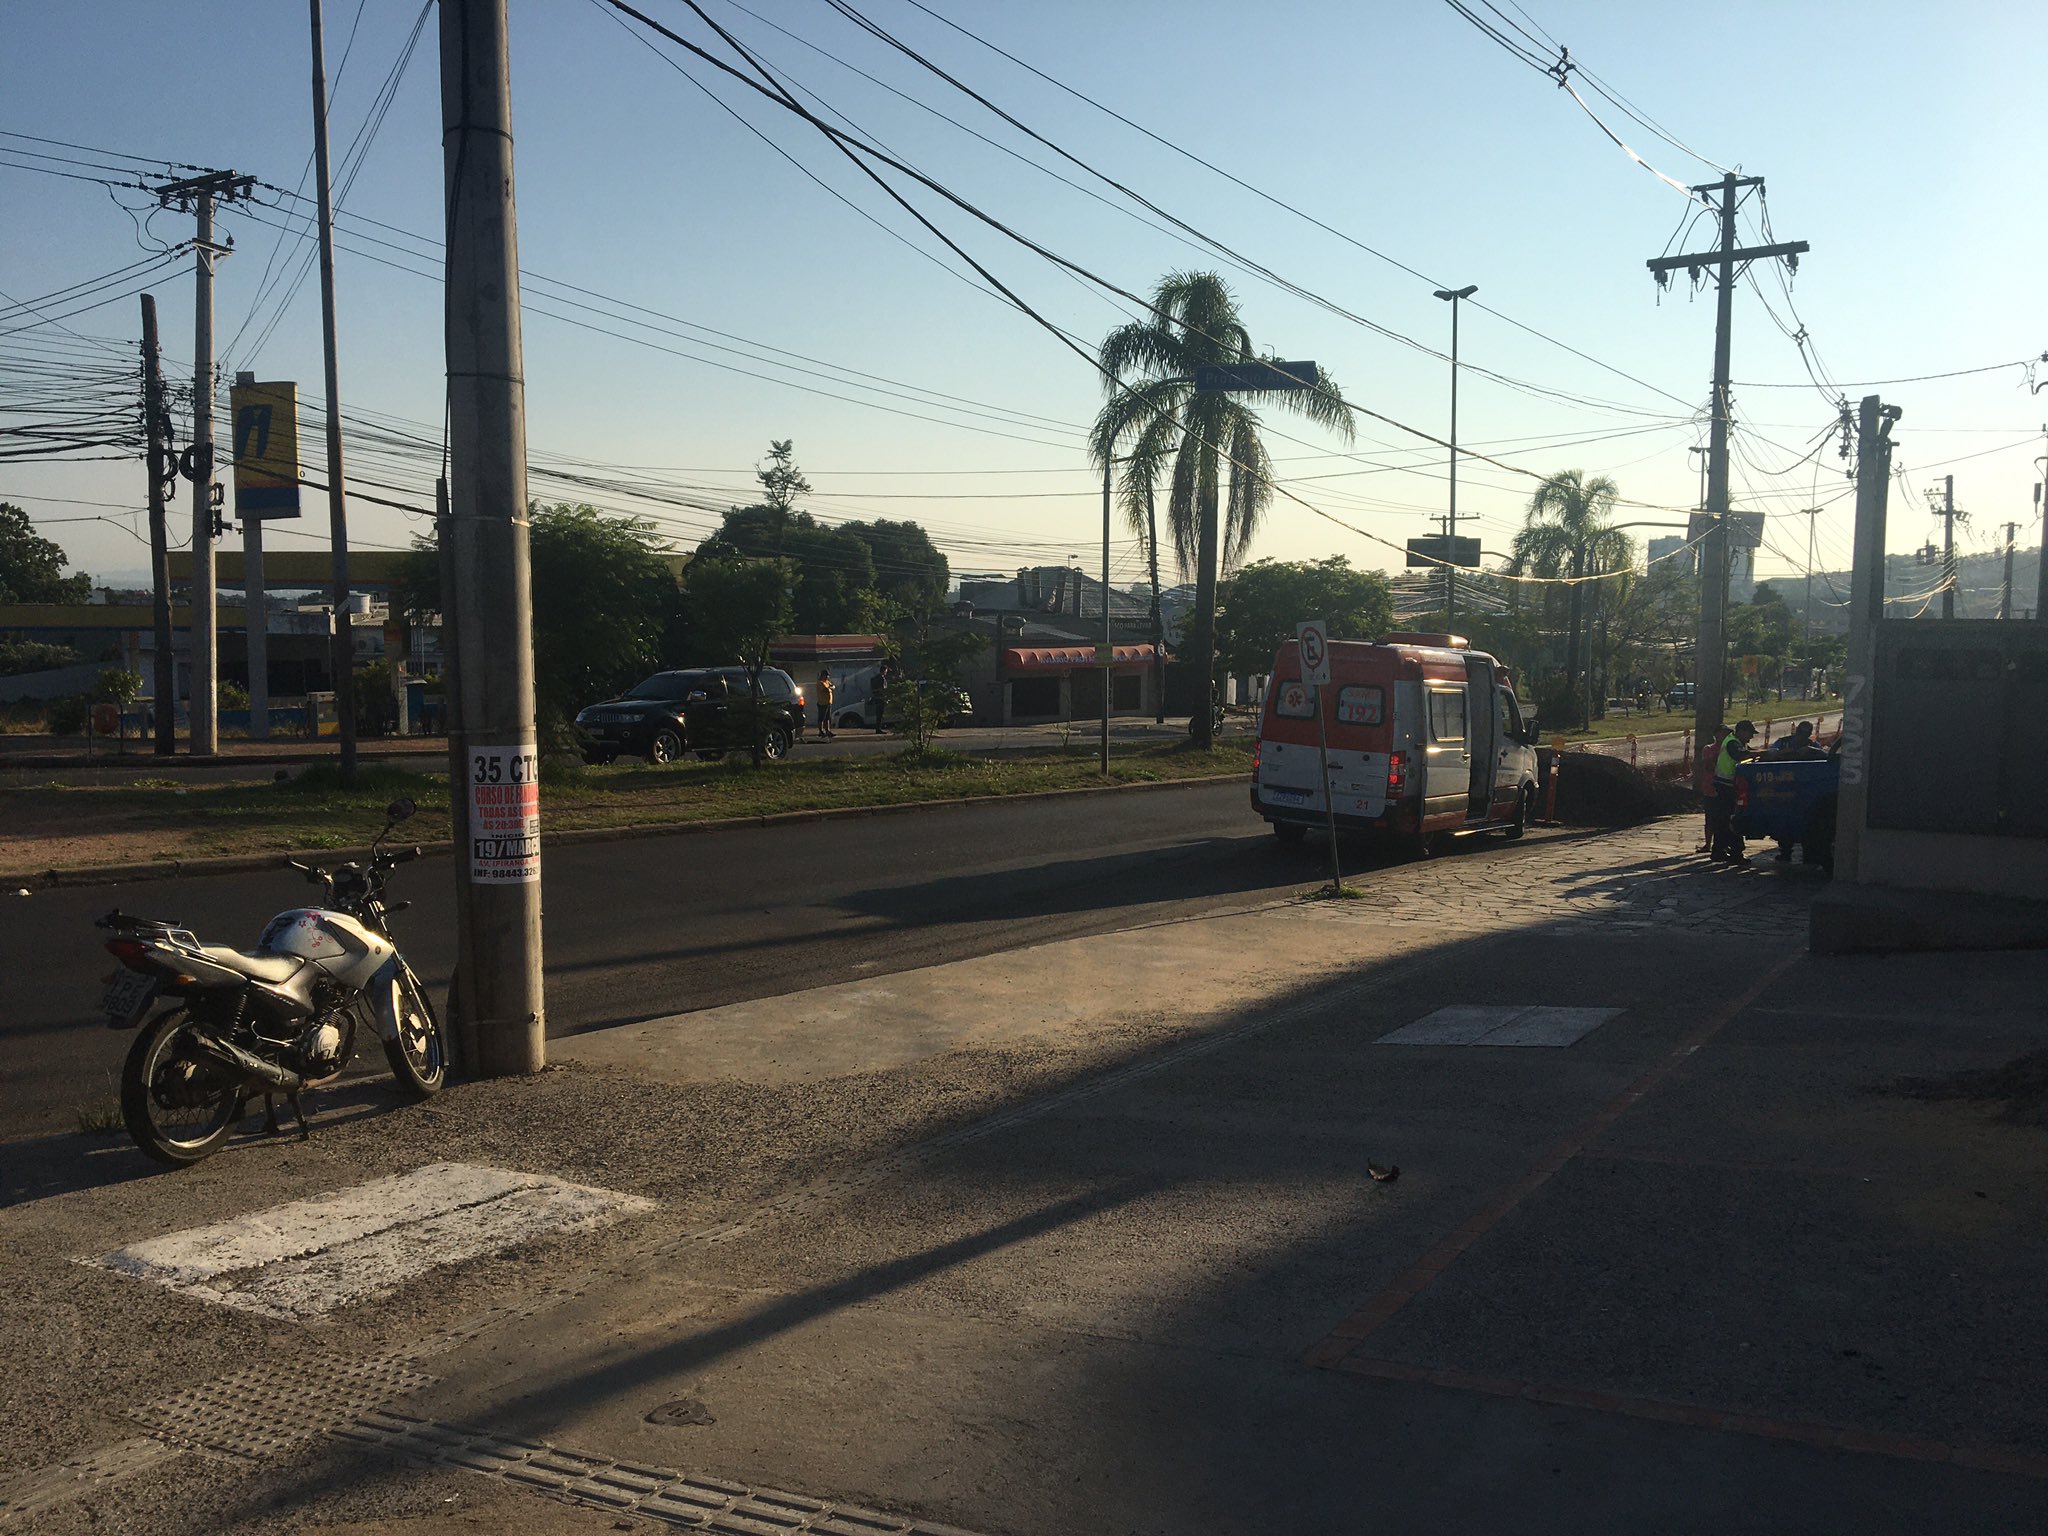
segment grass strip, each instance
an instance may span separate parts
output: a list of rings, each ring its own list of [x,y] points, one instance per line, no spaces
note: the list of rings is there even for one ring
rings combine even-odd
[[[1182,742],[1139,746],[1112,752],[1109,775],[1100,774],[1094,750],[1065,751],[1023,758],[983,759],[941,751],[884,757],[798,758],[753,769],[743,761],[594,767],[549,761],[542,770],[542,831],[632,827],[1176,780],[1250,772],[1251,748],[1227,742],[1203,753]],[[432,842],[451,836],[447,776],[389,763],[365,764],[352,787],[344,788],[333,765],[319,762],[287,781],[181,786],[144,778],[125,786],[67,787],[48,783],[0,790],[0,825],[7,826],[0,866],[20,870],[362,845],[377,830],[386,804],[401,797],[415,800],[419,814],[406,826],[407,841]]]

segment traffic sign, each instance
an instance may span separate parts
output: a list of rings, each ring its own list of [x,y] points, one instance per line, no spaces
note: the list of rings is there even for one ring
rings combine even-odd
[[[1316,387],[1320,381],[1319,367],[1312,361],[1281,361],[1268,359],[1247,361],[1230,365],[1198,366],[1194,373],[1196,393],[1243,391],[1299,390]]]
[[[1304,680],[1315,687],[1327,686],[1331,681],[1326,621],[1313,620],[1300,623],[1297,628],[1297,637]]]
[[[1446,564],[1467,568],[1477,568],[1480,564],[1481,544],[1478,538],[1429,535],[1407,539],[1407,568],[1434,567]]]

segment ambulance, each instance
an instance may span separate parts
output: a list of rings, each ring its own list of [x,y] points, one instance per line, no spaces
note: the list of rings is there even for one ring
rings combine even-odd
[[[1324,827],[1330,809],[1339,830],[1371,834],[1414,856],[1427,856],[1453,836],[1494,830],[1519,838],[1534,813],[1537,780],[1536,721],[1524,712],[1507,669],[1457,635],[1399,632],[1376,642],[1330,641],[1331,685],[1321,689],[1304,682],[1297,642],[1287,641],[1277,655],[1263,710],[1250,790],[1252,807],[1286,844]],[[1328,781],[1320,782],[1317,713],[1327,742]]]

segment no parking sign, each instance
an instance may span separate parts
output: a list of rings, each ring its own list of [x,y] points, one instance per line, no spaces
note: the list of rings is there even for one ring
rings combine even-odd
[[[1297,636],[1304,680],[1314,686],[1327,686],[1331,680],[1326,621],[1312,620],[1297,625]]]

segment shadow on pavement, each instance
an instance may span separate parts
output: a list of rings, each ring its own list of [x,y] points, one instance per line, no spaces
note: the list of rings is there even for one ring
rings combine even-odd
[[[2048,1343],[2038,1327],[2038,1277],[2048,1260],[2036,1189],[2048,1139],[1957,1110],[1869,1093],[1898,1073],[1995,1065],[2048,1026],[2000,999],[2048,980],[2048,957],[2024,957],[1950,986],[1938,1013],[1865,1022],[1953,965],[1938,955],[1883,968],[1837,964],[1734,933],[1625,931],[1574,920],[1434,943],[1422,932],[1402,961],[1275,997],[1197,1040],[1097,1067],[1018,1106],[989,1134],[944,1139],[901,1180],[858,1185],[786,1230],[680,1256],[693,1283],[758,1295],[650,1350],[616,1349],[524,1379],[494,1412],[541,1436],[671,1378],[750,1404],[746,1429],[692,1431],[690,1469],[790,1488],[865,1493],[880,1466],[896,1478],[882,1493],[955,1524],[1007,1531],[1146,1530],[1725,1531],[1766,1521],[1773,1529],[2016,1530],[2044,1501],[2022,1449],[2048,1437]],[[1378,1037],[1450,1003],[1621,1008],[1567,1050],[1377,1045]],[[1790,965],[1767,993],[1742,995],[1776,958]],[[1402,1165],[1398,1183],[1369,1178],[1368,1162]]]

